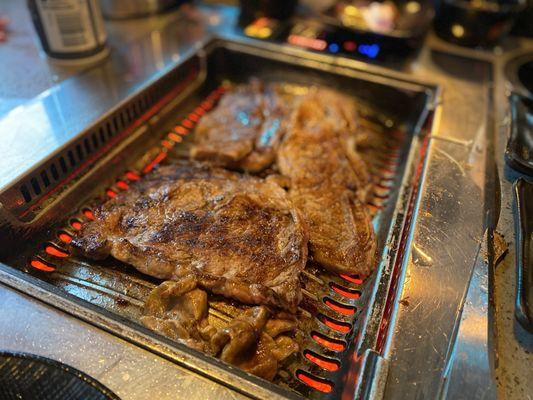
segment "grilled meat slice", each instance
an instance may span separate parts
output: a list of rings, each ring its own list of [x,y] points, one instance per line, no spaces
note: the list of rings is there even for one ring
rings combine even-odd
[[[222,327],[217,328],[209,323],[207,293],[197,287],[198,282],[195,276],[190,275],[178,281],[166,281],[153,290],[145,304],[143,316],[140,321],[149,328],[177,341],[221,359],[256,375],[270,380],[274,378],[280,365],[285,359],[299,350],[299,345],[295,340],[287,335],[293,333],[297,327],[295,318],[276,319],[265,306],[250,307]]]
[[[254,172],[260,171],[271,165],[275,157],[275,152],[285,131],[285,126],[289,110],[290,96],[282,94],[278,84],[265,84],[258,80],[252,80],[249,84],[239,85],[224,95],[218,106],[211,112],[202,118],[195,132],[195,142],[190,151],[191,158],[198,160],[208,161],[214,165]]]
[[[357,152],[356,147],[359,131],[357,124],[358,117],[354,101],[339,93],[324,89],[316,89],[303,98],[293,112],[287,139],[283,143],[283,148],[279,151],[295,153],[290,159],[284,157],[278,158],[278,167],[293,170],[291,177],[295,185],[311,187],[326,181],[349,189],[356,192],[361,201],[365,202],[368,194],[371,190],[371,178],[365,163]],[[279,165],[280,163],[290,162],[299,164],[289,165]],[[321,161],[310,164],[309,160],[315,158]]]
[[[95,220],[84,225],[72,244],[88,257],[100,259],[110,255],[133,266],[140,271],[157,278],[175,280],[190,274],[197,276],[201,286],[213,292],[251,304],[268,304],[294,311],[301,298],[299,276],[307,261],[307,232],[299,212],[294,208],[285,191],[275,183],[222,170],[190,165],[173,165],[163,167],[132,186],[129,191],[121,193],[94,211]]]
[[[272,380],[277,372],[278,364],[282,359],[278,359],[274,351],[276,347],[276,343],[272,337],[264,332],[264,328],[269,318],[270,314],[264,306],[249,309],[231,321],[228,326],[218,332],[213,338],[213,342],[223,347],[220,355],[220,359],[258,376],[264,377],[266,379]],[[292,352],[297,352],[298,348],[295,342],[291,340],[295,347]]]
[[[187,345],[200,351],[214,354],[218,351],[209,343],[211,338],[217,330],[208,323],[208,299],[206,291],[197,288],[197,281],[192,277],[188,279],[183,279],[179,282],[169,281],[164,282],[153,290],[145,303],[143,316],[140,321],[150,329],[160,333],[169,338]]]
[[[354,195],[349,190],[332,187],[323,187],[319,189],[307,188],[291,188],[290,196],[294,204],[305,215],[309,228],[309,246],[313,259],[330,271],[345,274],[358,274],[362,277],[369,276],[375,267],[376,244],[372,224],[366,209]]]
[[[366,194],[368,182],[368,175],[363,163],[354,159],[355,151],[348,150],[351,137],[349,122],[341,123],[338,119],[345,113],[340,109],[334,112],[333,101],[328,102],[328,107],[321,107],[321,96],[311,95],[303,99],[294,113],[292,123],[278,152],[278,167],[281,173],[290,179],[290,196],[295,205],[303,214],[309,225],[310,249],[314,259],[328,269],[334,272],[367,276],[373,271],[376,246],[371,221],[361,200],[361,187]]]

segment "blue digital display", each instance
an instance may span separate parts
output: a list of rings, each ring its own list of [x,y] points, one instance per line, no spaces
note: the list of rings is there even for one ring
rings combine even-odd
[[[377,44],[360,44],[358,48],[359,53],[366,56],[370,58],[376,58],[379,53],[381,47]]]
[[[338,44],[336,43],[331,43],[328,48],[331,53],[337,53],[339,50],[340,49]]]

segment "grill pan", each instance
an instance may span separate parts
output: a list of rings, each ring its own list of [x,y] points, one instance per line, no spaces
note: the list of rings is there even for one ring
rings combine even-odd
[[[432,114],[433,89],[422,85],[339,67],[305,58],[272,52],[266,49],[217,39],[211,42],[149,87],[134,95],[84,132],[73,142],[0,194],[0,234],[5,245],[0,256],[0,280],[176,362],[252,397],[363,398],[377,394],[386,372],[386,364],[380,355],[387,337],[387,328],[396,299],[396,290],[403,263],[403,255],[415,209],[419,182],[423,170]],[[304,337],[304,347],[280,372],[272,384],[165,338],[139,325],[138,320],[145,299],[157,281],[116,260],[94,261],[71,255],[67,245],[81,225],[92,218],[92,207],[128,188],[130,184],[163,163],[174,162],[185,157],[195,125],[203,114],[215,106],[228,85],[247,81],[251,77],[287,82],[296,87],[314,84],[336,89],[355,98],[364,117],[364,127],[376,141],[371,141],[365,154],[376,183],[375,195],[368,205],[373,215],[380,259],[376,272],[364,282],[356,276],[337,276],[311,264],[303,275],[304,299],[299,310]],[[239,312],[240,306],[224,299],[211,296],[209,317],[214,325],[220,325]]]

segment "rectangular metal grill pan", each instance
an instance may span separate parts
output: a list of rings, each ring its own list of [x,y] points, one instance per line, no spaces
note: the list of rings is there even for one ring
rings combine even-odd
[[[79,138],[87,153],[76,150],[77,143],[52,156],[47,165],[58,169],[70,159],[78,157],[78,168],[51,183],[53,170],[30,171],[27,178],[0,194],[0,233],[10,245],[1,255],[0,279],[55,305],[66,305],[66,310],[253,397],[277,396],[314,398],[363,397],[372,383],[372,360],[381,350],[386,334],[389,314],[394,305],[395,290],[425,158],[433,92],[429,87],[360,72],[231,42],[216,40],[150,87],[133,97],[117,111],[126,110],[116,123],[116,113],[106,116]],[[69,254],[68,243],[83,223],[93,218],[91,207],[114,196],[160,164],[175,162],[185,157],[195,126],[202,116],[216,105],[228,85],[247,81],[252,76],[268,81],[283,81],[295,86],[320,85],[336,89],[355,98],[359,104],[364,129],[368,129],[376,139],[363,155],[370,164],[376,182],[374,195],[368,206],[373,215],[381,259],[376,272],[363,283],[357,276],[336,276],[310,264],[302,277],[304,300],[300,307],[305,346],[279,373],[273,384],[259,379],[148,331],[137,323],[146,296],[159,282],[114,259],[97,262]],[[210,299],[210,320],[220,326],[239,312],[239,305],[213,295]],[[36,180],[35,176],[48,177],[48,186]]]

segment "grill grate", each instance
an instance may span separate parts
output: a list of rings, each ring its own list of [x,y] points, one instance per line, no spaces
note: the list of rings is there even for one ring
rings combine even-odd
[[[354,348],[359,337],[357,323],[365,306],[365,283],[357,276],[340,275],[336,276],[312,264],[302,277],[304,298],[299,311],[305,346],[296,358],[278,374],[277,383],[308,396],[333,393],[342,373],[343,361]],[[87,205],[70,217],[65,225],[58,228],[53,239],[44,243],[41,250],[29,260],[29,266],[39,272],[48,274],[48,279],[68,292],[105,308],[110,308],[134,320],[141,315],[142,306],[150,291],[157,285],[157,281],[140,275],[130,267],[114,261],[108,261],[97,265],[69,254],[68,246],[76,232],[87,222],[94,219],[91,207]],[[88,204],[98,204],[128,189],[130,184],[138,180],[169,158],[184,156],[184,147],[179,147],[183,152],[174,151],[176,145],[189,140],[188,135],[204,114],[215,106],[226,89],[223,85],[213,91],[178,124],[173,127],[161,140],[158,146],[150,150],[134,167],[123,172],[116,181]],[[382,137],[378,145],[368,146],[368,158],[373,161],[370,170],[376,178],[375,193],[367,205],[377,222],[380,218],[380,213],[386,206],[392,190],[400,157],[399,150],[405,137],[400,132],[378,129],[374,126],[366,127]],[[210,317],[219,325],[238,314],[238,308],[214,297],[210,303]]]

